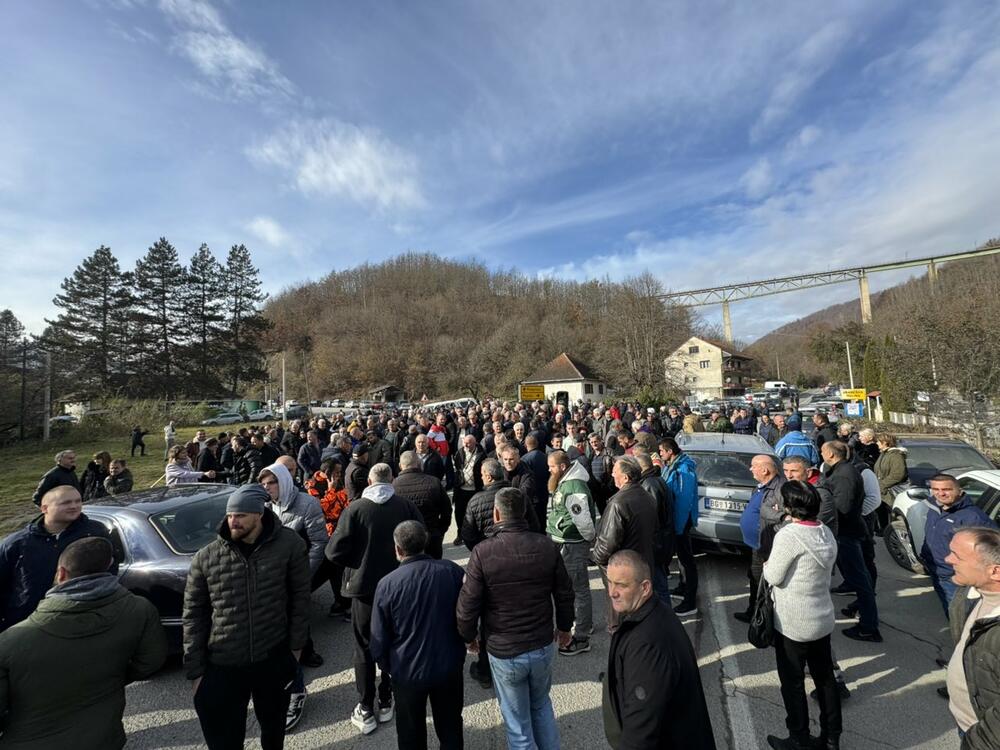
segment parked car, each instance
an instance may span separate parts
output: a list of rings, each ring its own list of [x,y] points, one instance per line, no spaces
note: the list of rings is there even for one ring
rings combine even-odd
[[[188,571],[193,554],[215,539],[226,512],[226,504],[230,495],[236,488],[230,485],[200,483],[143,490],[123,495],[105,497],[85,505],[84,510],[88,516],[105,524],[111,530],[111,538],[119,564],[119,581],[128,591],[148,599],[156,607],[167,633],[172,653],[180,652],[183,596]]]
[[[248,413],[247,420],[251,422],[269,421],[274,419],[274,414],[268,409],[259,409]]]
[[[900,438],[899,445],[906,448],[907,482],[898,489],[891,512],[889,525],[883,530],[883,539],[887,549],[895,562],[906,570],[916,573],[925,573],[924,568],[919,559],[919,552],[923,544],[927,512],[939,512],[930,497],[927,482],[935,474],[948,473],[957,477],[963,490],[976,498],[976,502],[994,518],[1000,508],[1000,496],[995,489],[1000,487],[1000,474],[990,460],[972,446],[960,440],[932,437]]]
[[[300,405],[289,405],[284,411],[282,417],[286,420],[290,420],[307,418],[309,415],[309,410],[307,407]]]
[[[53,417],[49,420],[50,424],[76,424],[80,422],[79,418],[74,415],[64,414]]]
[[[760,436],[711,433],[681,433],[676,438],[680,448],[695,461],[699,488],[699,518],[697,528],[692,531],[692,537],[719,547],[746,549],[739,524],[740,518],[757,483],[750,472],[750,465],[754,456],[759,454],[774,455],[773,449]]]
[[[234,412],[224,412],[202,422],[203,425],[226,425],[240,423],[245,421],[244,417],[240,413]]]

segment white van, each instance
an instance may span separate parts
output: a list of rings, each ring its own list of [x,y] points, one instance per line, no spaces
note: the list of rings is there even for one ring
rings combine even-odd
[[[765,381],[764,386],[764,390],[768,391],[777,390],[786,390],[790,387],[788,385],[785,381],[776,380],[771,381]]]

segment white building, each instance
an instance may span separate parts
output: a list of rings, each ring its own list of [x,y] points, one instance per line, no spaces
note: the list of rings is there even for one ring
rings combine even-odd
[[[544,398],[556,401],[565,401],[572,403],[579,401],[588,401],[597,402],[603,400],[610,391],[605,381],[586,365],[578,361],[574,361],[568,354],[562,353],[522,382],[522,386],[540,386],[544,388]]]
[[[734,351],[731,346],[714,340],[692,336],[665,359],[665,377],[668,382],[685,391],[699,401],[728,397],[742,396],[752,384],[752,358]]]

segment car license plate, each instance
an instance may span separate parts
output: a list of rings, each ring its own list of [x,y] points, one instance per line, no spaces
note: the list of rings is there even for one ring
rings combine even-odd
[[[722,499],[714,498],[705,498],[705,508],[711,510],[735,511],[742,512],[747,502],[737,500]]]

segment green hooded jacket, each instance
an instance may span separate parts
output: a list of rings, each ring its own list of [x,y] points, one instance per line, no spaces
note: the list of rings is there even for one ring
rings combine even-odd
[[[168,643],[156,609],[149,601],[126,591],[111,574],[99,574],[70,580],[57,588],[68,595],[54,596],[51,590],[33,614],[26,620],[0,634],[0,711],[4,715],[0,748],[26,750],[116,750],[124,746],[126,738],[122,722],[126,683],[151,676],[165,661]]]
[[[550,495],[547,518],[546,532],[555,543],[571,543],[592,542],[596,535],[596,509],[588,485],[589,473],[580,463],[573,461],[554,492]]]

